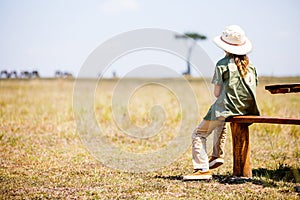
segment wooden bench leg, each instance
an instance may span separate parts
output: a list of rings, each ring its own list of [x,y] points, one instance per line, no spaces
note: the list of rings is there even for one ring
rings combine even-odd
[[[251,124],[241,123],[231,123],[231,128],[233,144],[233,175],[241,177],[247,177],[251,178],[252,176],[252,170],[250,158],[250,151],[249,130],[249,125]]]

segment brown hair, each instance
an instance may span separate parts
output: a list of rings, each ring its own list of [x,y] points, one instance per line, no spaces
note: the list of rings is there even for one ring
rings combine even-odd
[[[229,54],[229,56],[233,59],[234,59],[235,64],[236,64],[240,74],[243,78],[246,76],[248,71],[247,70],[249,62],[249,59],[247,55],[241,55]]]

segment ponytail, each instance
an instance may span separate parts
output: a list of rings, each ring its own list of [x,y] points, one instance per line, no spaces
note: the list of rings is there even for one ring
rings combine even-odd
[[[248,70],[247,70],[249,62],[249,59],[247,55],[241,55],[229,54],[229,55],[234,61],[237,67],[240,74],[243,78],[247,75]]]

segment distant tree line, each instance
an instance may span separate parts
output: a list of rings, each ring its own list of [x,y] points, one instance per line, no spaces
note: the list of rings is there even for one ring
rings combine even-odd
[[[73,78],[73,77],[72,73],[67,72],[63,72],[59,70],[58,70],[56,72],[55,70],[55,74],[54,77],[57,78]]]
[[[39,72],[35,70],[33,71],[22,71],[19,73],[16,72],[18,71],[14,71],[2,70],[0,73],[0,78],[8,78],[6,79],[13,78],[38,78],[40,77]]]
[[[25,79],[40,78],[40,75],[38,71],[37,70],[29,71],[24,70],[18,73],[18,72],[14,70],[8,71],[10,70],[2,70],[0,73],[0,79],[11,79],[15,78],[16,79],[20,78],[21,79]],[[73,78],[73,77],[72,73],[68,72],[65,72],[57,70],[56,72],[55,70],[54,77],[57,78]]]

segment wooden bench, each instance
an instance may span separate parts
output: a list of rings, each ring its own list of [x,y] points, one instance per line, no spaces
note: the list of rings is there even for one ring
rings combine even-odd
[[[300,83],[296,83],[292,84],[287,84],[271,85],[265,86],[266,91],[267,90],[272,94],[277,94],[282,93],[280,94],[284,93],[282,94],[289,93],[293,93],[300,92]]]
[[[249,125],[256,123],[284,124],[289,124],[300,125],[300,119],[296,118],[279,118],[275,117],[257,116],[235,116],[226,119],[226,122],[231,122],[231,128],[233,144],[233,175],[243,177],[252,177],[252,170],[250,158],[250,152],[249,131]]]

